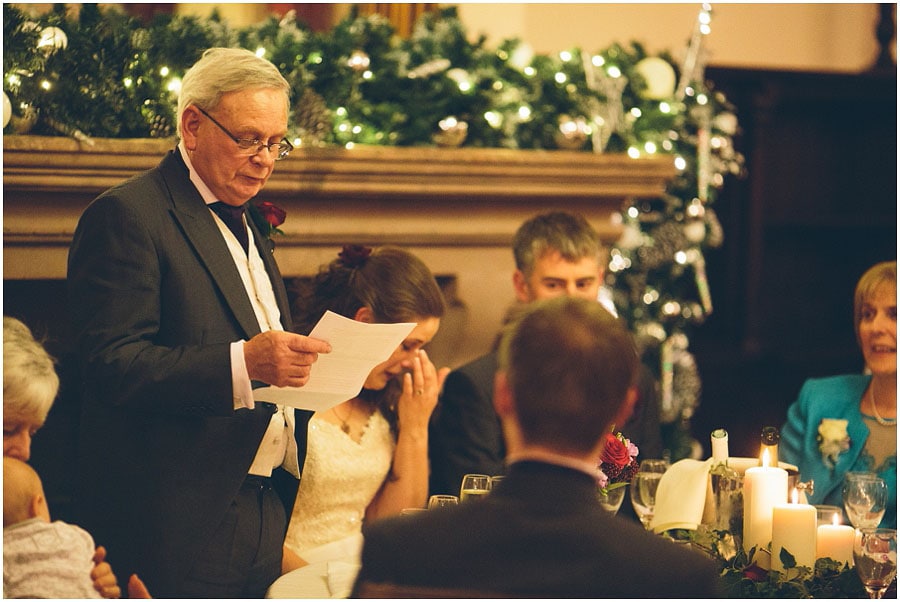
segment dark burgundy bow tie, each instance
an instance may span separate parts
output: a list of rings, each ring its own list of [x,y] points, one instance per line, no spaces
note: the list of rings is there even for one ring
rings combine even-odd
[[[214,202],[208,206],[217,214],[236,237],[246,254],[248,252],[249,242],[246,227],[243,220],[245,205],[235,207],[221,202]]]

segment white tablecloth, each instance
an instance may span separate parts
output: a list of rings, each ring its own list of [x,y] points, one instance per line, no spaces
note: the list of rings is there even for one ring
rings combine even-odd
[[[313,563],[287,573],[274,582],[267,591],[266,598],[275,599],[308,598],[326,599],[331,598],[347,598],[350,593],[358,571],[360,567],[358,563],[338,560],[332,560]]]
[[[291,571],[283,575],[271,585],[266,594],[266,598],[274,599],[279,598],[348,598],[360,567],[360,556],[362,544],[362,536],[358,534],[303,553],[302,557],[311,564]]]

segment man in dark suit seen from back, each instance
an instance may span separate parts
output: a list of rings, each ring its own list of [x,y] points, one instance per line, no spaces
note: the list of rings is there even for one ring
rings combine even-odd
[[[429,456],[431,463],[430,490],[432,494],[459,494],[462,475],[469,473],[500,475],[504,473],[506,452],[499,421],[492,403],[493,377],[497,367],[496,349],[452,371],[447,378],[431,421],[429,433]],[[597,232],[582,215],[559,210],[536,215],[521,224],[513,237],[512,249],[516,267],[512,279],[516,300],[513,311],[524,304],[560,296],[569,296],[599,301],[604,275],[604,251]],[[641,458],[660,458],[663,450],[659,419],[659,399],[655,380],[649,370],[641,368],[639,380],[639,396],[632,413],[614,426],[639,447]],[[604,303],[606,307],[615,313],[611,303]]]
[[[640,526],[608,514],[597,503],[597,463],[610,427],[628,414],[636,396],[635,383],[639,362],[631,336],[625,327],[594,300],[565,297],[534,303],[506,328],[501,343],[493,397],[507,446],[509,467],[506,477],[483,499],[422,513],[376,521],[365,528],[361,567],[353,592],[363,598],[387,585],[471,592],[479,596],[570,598],[707,598],[720,596],[716,565],[707,557],[643,530]]]

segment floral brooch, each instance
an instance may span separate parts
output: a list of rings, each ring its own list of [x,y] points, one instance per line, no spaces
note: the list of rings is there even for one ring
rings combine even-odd
[[[284,232],[279,228],[284,222],[286,218],[286,213],[284,210],[270,202],[266,201],[257,203],[249,202],[250,215],[254,222],[266,239],[271,240],[275,234],[284,235]]]
[[[817,440],[819,443],[819,450],[822,456],[823,461],[829,468],[833,469],[840,454],[848,450],[851,442],[847,430],[848,420],[844,419],[839,419],[823,418],[819,424]]]

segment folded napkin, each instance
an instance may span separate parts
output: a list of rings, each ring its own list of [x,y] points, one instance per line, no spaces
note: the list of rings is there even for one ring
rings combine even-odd
[[[651,530],[658,533],[671,529],[696,529],[702,520],[706,497],[709,471],[712,465],[712,459],[704,461],[684,459],[675,463],[663,474],[658,487],[654,514],[650,524]]]
[[[349,598],[358,572],[360,568],[360,563],[341,561],[331,561],[327,563],[327,573],[326,578],[329,591],[332,598]]]

